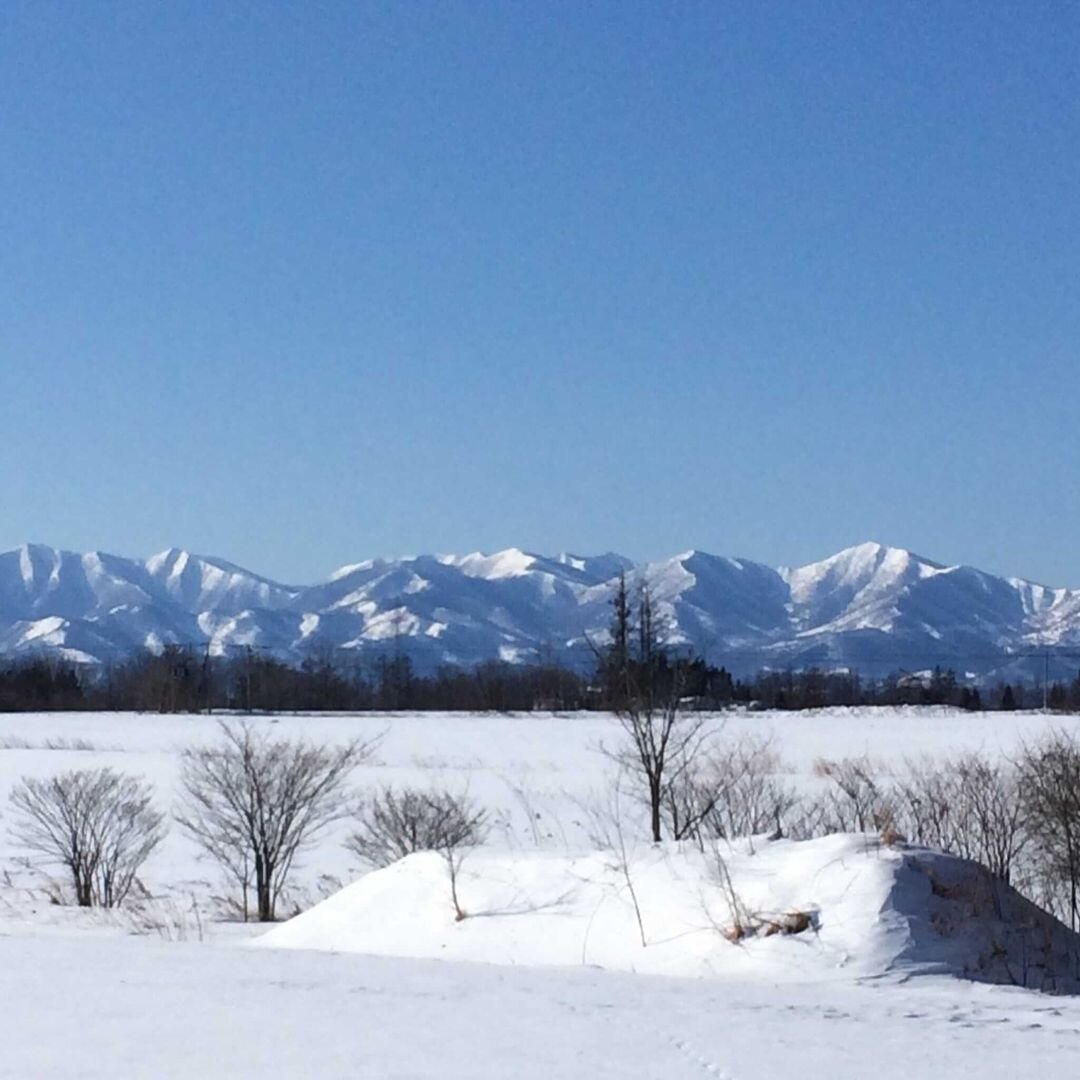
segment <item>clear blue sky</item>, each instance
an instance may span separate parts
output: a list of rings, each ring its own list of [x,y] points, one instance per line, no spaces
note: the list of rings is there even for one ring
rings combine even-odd
[[[0,21],[0,547],[31,541],[143,555],[172,544],[224,556],[284,580],[307,581],[368,555],[520,547],[654,557],[693,547],[780,563],[805,562],[867,538],[1054,583],[1080,586],[1080,9],[1067,3],[451,3],[7,3]]]

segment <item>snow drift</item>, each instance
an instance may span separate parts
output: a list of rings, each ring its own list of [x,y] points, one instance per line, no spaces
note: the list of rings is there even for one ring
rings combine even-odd
[[[458,882],[465,920],[455,920],[445,860],[435,853],[420,853],[367,875],[315,907],[257,939],[256,945],[532,966],[588,966],[666,975],[752,978],[804,982],[926,973],[947,974],[1062,993],[1079,991],[1080,937],[971,862],[924,849],[882,846],[874,837],[843,835],[809,841],[741,842],[723,852],[724,871],[714,856],[675,845],[642,848],[623,860],[603,853],[475,853],[466,860]]]

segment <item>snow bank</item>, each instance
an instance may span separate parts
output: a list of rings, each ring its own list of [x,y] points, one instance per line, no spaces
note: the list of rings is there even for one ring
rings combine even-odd
[[[590,966],[655,974],[745,978],[805,982],[927,971],[1057,991],[1080,990],[1075,974],[1080,938],[970,862],[922,849],[883,847],[871,837],[844,835],[809,841],[741,842],[723,854],[736,901],[733,905],[713,856],[675,845],[643,847],[629,856],[625,872],[620,858],[602,853],[474,853],[466,861],[459,878],[459,895],[468,918],[455,920],[445,861],[436,853],[419,853],[367,876],[257,940],[254,945],[530,966]]]

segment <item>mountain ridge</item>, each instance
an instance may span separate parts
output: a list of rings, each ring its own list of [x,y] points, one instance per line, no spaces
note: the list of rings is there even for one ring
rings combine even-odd
[[[80,554],[31,543],[0,554],[0,656],[50,649],[77,661],[101,662],[141,648],[158,649],[169,643],[209,647],[212,653],[252,645],[294,660],[320,650],[350,650],[357,656],[395,650],[407,652],[420,667],[493,660],[581,659],[604,634],[618,575],[648,581],[672,645],[685,647],[738,671],[814,664],[870,670],[943,664],[982,672],[1001,669],[1027,650],[1080,648],[1080,589],[1052,588],[1023,578],[995,576],[970,566],[942,564],[901,548],[868,541],[804,566],[774,568],[753,560],[692,549],[670,558],[638,563],[618,554],[545,556],[514,547],[499,551],[371,559],[348,565],[313,585],[285,585],[220,558],[172,548],[140,560],[97,551]]]

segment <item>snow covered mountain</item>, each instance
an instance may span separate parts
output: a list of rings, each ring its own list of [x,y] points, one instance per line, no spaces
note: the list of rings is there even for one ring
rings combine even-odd
[[[497,659],[517,662],[588,657],[591,641],[603,640],[618,574],[648,580],[672,640],[738,672],[813,664],[866,670],[921,669],[940,663],[979,672],[1002,669],[1015,653],[1080,647],[1080,590],[1052,589],[1020,579],[1003,579],[966,566],[947,567],[896,548],[868,542],[807,566],[775,569],[753,562],[694,551],[640,566],[619,555],[546,557],[512,549],[496,553],[371,560],[342,568],[323,583],[302,587],[282,585],[219,559],[171,550],[141,561],[100,553],[75,554],[33,544],[0,555],[0,653],[17,654],[49,649],[78,660],[101,661],[139,648],[184,643],[210,647],[215,654],[249,644],[292,659],[336,649],[360,656],[393,650],[408,653],[419,667]]]

